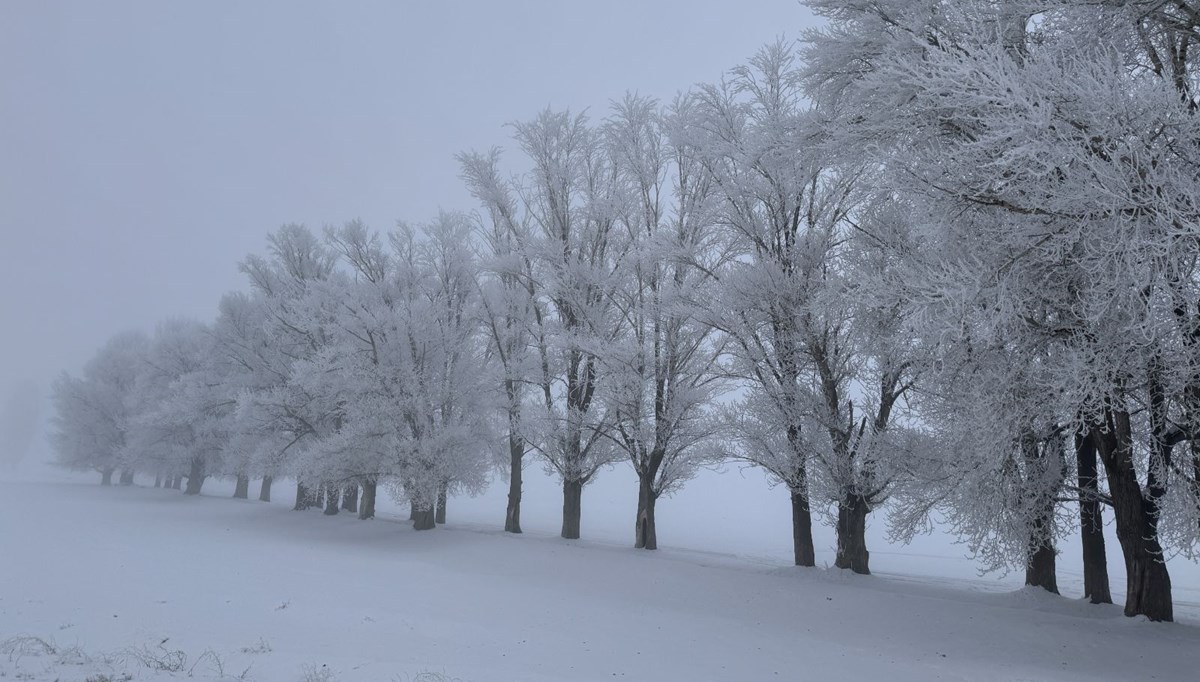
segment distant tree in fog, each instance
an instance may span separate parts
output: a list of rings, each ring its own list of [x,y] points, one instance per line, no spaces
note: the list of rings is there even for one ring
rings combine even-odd
[[[436,517],[444,514],[445,497],[453,489],[479,490],[486,478],[498,381],[484,360],[485,343],[479,323],[478,299],[469,223],[462,215],[443,214],[420,230],[402,224],[383,241],[357,222],[327,233],[328,244],[345,268],[311,287],[304,304],[314,309],[307,319],[323,321],[326,344],[317,352],[293,364],[293,380],[316,404],[332,406],[333,414],[320,438],[308,439],[297,447],[294,472],[306,479],[371,484],[384,483],[397,498],[411,503],[417,529],[433,529]]]
[[[236,292],[222,296],[217,319],[212,326],[214,365],[223,380],[225,396],[234,398],[234,407],[228,417],[229,441],[226,445],[223,460],[223,472],[237,478],[234,497],[248,497],[249,479],[253,476],[262,478],[258,499],[270,502],[273,479],[279,472],[279,466],[269,450],[274,439],[248,416],[248,410],[237,409],[253,392],[266,390],[287,379],[289,361],[268,336],[268,320],[262,296]]]
[[[169,476],[185,475],[187,479],[186,494],[199,494],[206,478],[219,471],[225,445],[228,441],[228,417],[233,412],[234,401],[223,378],[216,373],[212,334],[204,324],[190,320],[178,319],[164,322],[159,325],[140,366],[131,400],[133,412],[129,420],[123,460],[130,468],[163,472]]]
[[[138,403],[134,397],[138,380],[150,349],[150,341],[144,333],[127,331],[110,339],[84,367],[80,377],[73,377],[65,373],[56,380],[52,388],[52,399],[55,409],[52,426],[51,440],[58,464],[75,470],[93,470],[101,473],[103,484],[110,485],[113,472],[126,462],[127,432],[131,419],[137,415]]]
[[[335,269],[336,257],[312,231],[303,226],[291,224],[281,227],[268,237],[268,250],[265,256],[251,254],[239,266],[250,281],[256,306],[266,329],[265,349],[258,357],[247,358],[261,378],[251,388],[239,394],[238,410],[239,430],[252,436],[242,443],[257,442],[255,457],[259,471],[268,476],[295,474],[290,468],[295,448],[306,440],[319,437],[333,426],[334,412],[329,405],[319,403],[294,380],[292,374],[295,363],[317,354],[328,342],[325,327],[310,318],[313,309],[304,303],[311,289],[330,277]],[[321,481],[297,480],[295,509],[306,509],[314,503],[313,487]]]

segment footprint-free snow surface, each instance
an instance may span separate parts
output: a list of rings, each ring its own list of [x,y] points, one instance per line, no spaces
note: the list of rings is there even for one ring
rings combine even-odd
[[[543,532],[513,536],[468,523],[418,533],[394,517],[361,522],[346,514],[326,518],[318,512],[291,512],[286,506],[212,496],[186,497],[175,491],[61,483],[0,483],[0,643],[0,679],[109,680],[229,679],[298,681],[485,680],[1077,680],[1200,680],[1200,634],[1194,607],[1178,607],[1184,622],[1166,625],[1122,617],[1119,606],[1099,607],[1033,590],[992,589],[915,575],[860,576],[679,549],[644,552],[610,544],[561,540]]]

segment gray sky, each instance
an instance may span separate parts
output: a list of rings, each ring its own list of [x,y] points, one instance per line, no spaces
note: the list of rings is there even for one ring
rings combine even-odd
[[[360,217],[374,228],[387,229],[398,219],[425,221],[444,209],[474,208],[459,181],[453,155],[462,150],[508,144],[505,122],[531,117],[547,105],[603,114],[608,101],[629,89],[665,98],[698,81],[710,81],[778,35],[796,37],[811,20],[795,0],[690,1],[686,0],[407,2],[120,2],[16,0],[0,4],[0,389],[0,397],[31,381],[44,388],[60,370],[76,371],[111,334],[176,315],[211,320],[221,293],[244,286],[235,264],[249,252],[262,251],[266,234],[284,222],[302,222],[314,227]]]

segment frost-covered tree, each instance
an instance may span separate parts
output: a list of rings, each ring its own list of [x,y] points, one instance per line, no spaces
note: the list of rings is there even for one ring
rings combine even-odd
[[[838,171],[821,148],[818,121],[804,100],[793,50],[782,41],[765,47],[745,66],[737,68],[721,83],[700,87],[691,138],[720,199],[720,219],[736,259],[723,279],[713,319],[727,338],[726,371],[745,385],[744,397],[727,411],[733,450],[737,457],[761,466],[788,486],[792,502],[795,563],[804,567],[816,564],[811,527],[813,487],[810,463],[826,438],[836,438],[830,447],[843,447],[854,417],[841,415],[849,374],[848,310],[834,295],[842,286],[837,259],[843,224],[852,207],[853,175]]]
[[[506,422],[508,493],[504,527],[506,532],[522,533],[520,524],[523,472],[529,445],[523,433],[522,418],[525,403],[531,396],[531,378],[538,375],[538,355],[534,351],[535,333],[542,328],[545,311],[538,305],[530,246],[532,242],[528,216],[521,213],[511,183],[503,177],[500,167],[500,150],[493,149],[486,153],[463,153],[458,156],[463,179],[483,210],[478,230],[484,249],[479,272],[481,322],[494,359],[502,369],[503,402]]]
[[[333,425],[334,411],[330,405],[320,403],[291,378],[294,364],[319,352],[327,343],[323,321],[312,317],[315,309],[305,302],[312,287],[332,276],[337,256],[308,229],[299,225],[285,225],[268,237],[267,256],[251,255],[242,262],[241,269],[249,279],[265,320],[268,345],[272,353],[263,355],[268,381],[240,394],[238,409],[240,428],[260,435],[256,457],[265,476],[293,473],[289,468],[293,448],[307,439],[318,438]],[[309,508],[314,500],[313,489],[303,480],[298,480],[295,509]]]
[[[497,378],[487,361],[487,346],[479,325],[481,314],[470,223],[463,215],[444,213],[417,232],[402,225],[391,237],[398,263],[398,284],[407,295],[401,318],[405,325],[405,336],[409,401],[405,415],[412,458],[403,466],[400,476],[419,515],[428,514],[427,526],[444,521],[448,491],[478,491],[484,483],[493,436]]]
[[[861,165],[851,163],[855,209],[839,224],[838,245],[828,257],[822,333],[807,344],[807,351],[816,366],[820,397],[815,416],[827,438],[813,451],[817,467],[818,488],[836,511],[837,548],[835,566],[869,574],[869,557],[865,534],[868,515],[912,481],[909,472],[924,440],[916,429],[909,399],[917,380],[923,349],[911,340],[911,322],[895,282],[906,275],[892,249],[910,245],[911,216],[889,196],[872,196],[863,181]]]
[[[213,370],[212,338],[206,326],[191,320],[177,319],[163,322],[158,327],[140,366],[131,401],[132,409],[124,455],[130,463],[142,468],[165,472],[170,476],[183,474],[188,478],[184,494],[199,494],[205,479],[220,469],[222,456],[228,439],[228,416],[232,413],[234,400],[221,378]]]
[[[617,172],[619,211],[618,222],[623,255],[609,299],[622,322],[620,335],[599,354],[606,382],[602,391],[611,419],[607,436],[626,454],[639,480],[638,508],[635,518],[635,548],[657,549],[655,510],[657,499],[674,491],[703,465],[715,463],[719,450],[713,443],[715,424],[710,408],[722,384],[717,362],[722,347],[705,311],[717,285],[716,272],[724,266],[726,251],[717,236],[712,182],[683,133],[696,106],[692,97],[681,97],[665,110],[653,99],[628,95],[616,104],[603,128],[606,149]]]
[[[102,473],[102,484],[109,485],[114,471],[125,463],[126,435],[134,404],[133,395],[140,371],[149,351],[150,341],[144,333],[130,331],[120,334],[109,340],[84,367],[80,377],[62,374],[52,387],[52,400],[55,410],[52,420],[51,442],[59,465],[77,470],[92,470]]]
[[[294,365],[293,380],[318,403],[334,406],[333,428],[300,446],[294,466],[303,478],[341,484],[363,482],[371,496],[378,482],[386,482],[396,497],[412,504],[416,529],[434,528],[436,507],[452,489],[478,489],[486,472],[494,384],[483,359],[483,345],[478,323],[478,296],[468,222],[460,215],[444,214],[420,231],[403,225],[390,235],[388,246],[358,222],[327,233],[330,247],[348,268],[311,287],[308,304],[324,310],[326,342],[318,352]]]
[[[212,327],[214,363],[220,367],[226,378],[228,394],[235,398],[235,408],[231,416],[230,439],[224,460],[227,471],[237,477],[238,484],[235,497],[247,496],[250,476],[261,476],[259,495],[260,501],[270,501],[273,478],[280,470],[269,450],[273,438],[250,417],[250,410],[237,408],[252,402],[251,395],[257,391],[266,391],[285,382],[290,372],[290,360],[268,336],[269,320],[262,295],[233,292],[222,297],[217,318]]]
[[[1196,180],[1196,127],[1187,47],[1196,35],[1192,3],[1058,3],[1048,7],[1024,2],[812,2],[831,22],[829,29],[812,35],[810,92],[840,112],[841,146],[882,169],[882,186],[923,204],[924,239],[908,293],[930,339],[963,362],[947,363],[955,371],[977,366],[969,351],[995,349],[1032,367],[1022,380],[1024,398],[1005,402],[988,462],[1002,462],[1028,449],[1028,427],[1046,423],[1067,441],[1094,442],[1105,471],[1104,489],[1084,494],[1086,501],[1101,493],[1112,505],[1127,570],[1126,614],[1171,620],[1170,580],[1162,559],[1165,536],[1181,551],[1190,551],[1198,528],[1195,474],[1174,452],[1192,433],[1189,397],[1199,375],[1191,346],[1196,316]],[[959,420],[978,407],[963,405]]]
[[[616,227],[618,212],[617,171],[603,148],[601,135],[584,116],[547,110],[531,121],[514,124],[515,140],[532,169],[510,187],[496,181],[499,177],[467,173],[473,191],[491,215],[502,215],[513,206],[522,213],[508,221],[512,230],[528,224],[529,242],[514,245],[528,262],[524,277],[535,308],[530,336],[537,359],[536,372],[527,378],[535,397],[521,414],[523,441],[563,480],[563,538],[579,538],[582,490],[600,468],[617,460],[621,455],[603,435],[611,419],[598,393],[603,380],[599,352],[618,335],[621,322],[613,309],[609,295],[616,282],[615,271],[620,258]]]

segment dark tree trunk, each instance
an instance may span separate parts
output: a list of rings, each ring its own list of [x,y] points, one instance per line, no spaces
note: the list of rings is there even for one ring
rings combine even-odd
[[[1079,493],[1079,503],[1084,585],[1084,597],[1089,599],[1093,604],[1112,603],[1108,573],[1101,504],[1099,499],[1096,442],[1093,436],[1076,432],[1075,440]]]
[[[181,490],[183,477],[183,476],[178,474],[173,477],[172,481],[171,488],[175,490]]]
[[[434,508],[427,508],[414,511],[413,528],[416,530],[428,530],[436,528],[435,513]]]
[[[865,535],[865,523],[870,510],[868,502],[862,495],[848,491],[838,509],[837,532],[837,547],[835,566],[841,569],[849,569],[858,574],[869,575],[869,553],[867,549]]]
[[[154,486],[156,488],[160,488],[162,485],[162,479],[161,474],[156,474]]]
[[[101,485],[108,486],[112,485],[112,476],[114,471],[112,468],[102,469],[101,472],[102,476]]]
[[[635,521],[635,548],[651,550],[657,549],[657,542],[655,518],[655,506],[657,497],[651,484],[652,477],[644,472],[639,472],[639,494],[637,514]]]
[[[375,512],[375,503],[377,483],[374,479],[368,479],[363,482],[362,491],[362,495],[358,511],[358,519],[365,520],[374,518]]]
[[[410,512],[409,521],[415,521],[417,517],[418,512],[416,502],[410,500]]]
[[[792,452],[797,459],[797,463],[792,480],[789,482],[792,510],[794,561],[796,566],[811,567],[815,566],[815,549],[812,533],[812,522],[808,496],[807,475],[803,449],[800,442],[800,430],[798,426],[792,425],[787,428],[787,439]]]
[[[1046,526],[1051,522],[1040,516],[1035,522],[1035,527],[1031,536],[1026,565],[1025,584],[1031,586],[1040,587],[1055,594],[1059,593],[1056,580],[1056,552],[1052,538]]]
[[[435,516],[435,522],[439,524],[446,524],[446,511],[448,492],[448,485],[444,482],[439,489],[437,498]]]
[[[512,533],[521,533],[520,518],[521,506],[524,446],[521,438],[513,433],[510,426],[509,444],[510,450],[510,481],[504,531]]]
[[[561,537],[567,539],[580,539],[581,509],[581,500],[584,481],[577,480],[563,480],[563,511]]]
[[[1028,503],[1032,518],[1032,523],[1026,543],[1026,565],[1025,584],[1042,588],[1058,595],[1056,576],[1056,551],[1054,545],[1054,515],[1055,498],[1061,486],[1064,463],[1061,439],[1054,437],[1039,440],[1031,431],[1022,441],[1021,448],[1025,464],[1025,483],[1029,494]]]
[[[293,509],[295,511],[306,510],[312,505],[312,495],[308,488],[303,483],[297,482],[295,503]]]
[[[806,492],[802,489],[792,489],[791,494],[794,556],[795,566],[815,567],[815,549],[812,534],[811,514]]]
[[[352,483],[347,486],[343,492],[342,497],[342,510],[356,514],[358,510],[358,505],[359,489],[357,485]]]
[[[259,501],[270,502],[271,498],[271,492],[273,480],[273,477],[269,476],[266,476],[262,479],[259,496]]]
[[[340,503],[339,495],[340,493],[340,486],[332,483],[328,483],[324,486],[325,492],[324,496],[325,498],[324,515],[331,516],[339,513]]]
[[[134,481],[134,471],[131,469],[122,469],[120,474],[119,481],[120,485],[127,486],[132,485]]]
[[[233,499],[248,499],[249,477],[244,475],[238,475],[236,481],[235,490],[233,494]]]
[[[1152,621],[1173,621],[1173,611],[1170,578],[1165,564],[1152,508],[1153,503],[1144,496],[1138,480],[1132,454],[1132,437],[1128,412],[1109,409],[1106,414],[1106,423],[1102,429],[1097,431],[1097,449],[1107,474],[1117,529],[1117,534],[1125,561],[1127,577],[1127,593],[1124,611],[1126,616],[1144,615]]]
[[[324,507],[324,497],[323,493],[325,485],[323,484],[319,484],[310,489],[312,497],[310,504],[311,507],[322,508]]]
[[[197,460],[193,460],[190,466],[190,470],[188,476],[188,482],[184,492],[185,495],[199,495],[205,478],[202,463]]]

